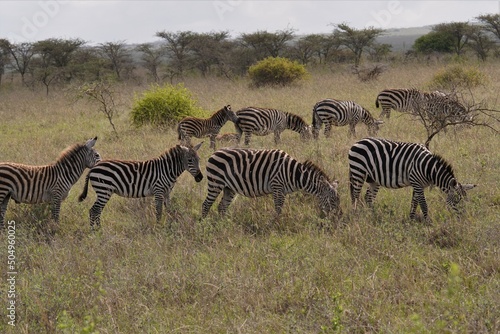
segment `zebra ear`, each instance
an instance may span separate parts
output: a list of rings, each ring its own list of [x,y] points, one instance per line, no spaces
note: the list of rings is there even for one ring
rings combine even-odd
[[[198,150],[204,142],[203,141],[201,142],[195,146],[194,145],[193,150],[198,151]]]
[[[337,190],[339,182],[338,180],[334,180],[331,184],[335,190],[336,188]]]
[[[93,138],[88,140],[85,145],[89,148],[92,148],[95,144],[97,140],[97,136]]]

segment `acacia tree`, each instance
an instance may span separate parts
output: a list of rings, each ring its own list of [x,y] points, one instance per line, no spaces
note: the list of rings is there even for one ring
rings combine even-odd
[[[481,15],[475,18],[480,22],[482,23],[482,27],[486,30],[494,34],[499,41],[500,39],[500,14],[484,14],[486,15]]]
[[[367,48],[373,46],[376,38],[382,34],[385,30],[372,27],[361,29],[356,29],[349,26],[345,23],[341,23],[336,25],[332,38],[336,39],[341,46],[343,46],[349,50],[354,54],[354,65],[357,66],[360,64],[363,51]]]
[[[149,43],[144,43],[137,46],[136,50],[142,53],[141,60],[144,66],[154,80],[157,84],[160,80],[159,73],[158,74],[159,69],[162,64],[166,49],[162,46],[156,47]]]
[[[450,23],[445,23],[439,24],[433,27],[433,31],[443,33],[448,35],[452,39],[453,50],[456,54],[458,56],[462,55],[465,47],[468,43],[471,30],[471,25],[467,22],[452,22]]]
[[[170,32],[162,31],[164,32],[157,32],[155,36],[162,38],[167,42],[165,46],[166,52],[170,59],[171,59],[170,64],[173,69],[175,74],[181,77],[183,76],[186,69],[187,69],[190,56],[190,50],[189,48],[194,38],[194,33],[190,31]]]
[[[123,79],[124,72],[131,71],[133,67],[131,63],[131,56],[129,51],[126,47],[125,41],[120,41],[116,42],[108,42],[99,44],[99,48],[102,54],[110,63],[111,67],[117,78],[119,80]]]
[[[273,33],[266,31],[258,31],[254,33],[245,33],[241,35],[239,40],[242,46],[253,50],[255,54],[255,60],[257,61],[269,57],[281,57],[287,49],[287,43],[295,38],[295,30],[290,28],[284,30],[280,30]]]
[[[26,84],[25,77],[26,73],[28,73],[30,69],[30,64],[35,52],[33,47],[33,43],[26,42],[15,44],[11,43],[6,39],[0,39],[0,46],[4,51],[10,55],[11,63],[12,67],[18,72],[20,73],[22,82],[24,84]]]
[[[495,45],[494,41],[490,37],[487,31],[485,31],[482,27],[476,26],[471,26],[469,33],[469,47],[475,52],[477,56],[480,60],[485,61],[487,58],[489,52]]]
[[[230,44],[228,40],[229,36],[230,36],[228,31],[220,31],[222,32],[198,33],[194,33],[192,41],[189,46],[189,50],[191,51],[191,62],[194,68],[198,69],[204,77],[208,74],[212,67],[217,66],[221,72],[225,73],[224,65],[225,61],[225,54],[229,52]]]

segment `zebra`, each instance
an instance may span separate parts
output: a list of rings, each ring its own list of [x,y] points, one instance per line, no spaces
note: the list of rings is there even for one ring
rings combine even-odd
[[[223,134],[218,134],[216,137],[216,141],[218,141],[222,143],[235,144],[239,143],[238,142],[239,137],[237,133],[225,133]]]
[[[366,203],[371,207],[380,186],[396,189],[408,186],[413,186],[413,193],[411,202],[410,219],[415,219],[417,206],[420,205],[425,221],[430,222],[427,205],[424,194],[424,189],[428,186],[437,186],[447,195],[446,204],[458,213],[457,205],[461,199],[466,196],[466,191],[477,186],[470,184],[460,184],[455,177],[451,165],[440,156],[432,153],[422,144],[399,142],[377,138],[365,138],[354,144],[350,149],[348,154],[350,190],[352,205],[355,210],[364,181],[370,184],[365,196]]]
[[[60,209],[62,201],[66,199],[71,188],[77,181],[83,173],[86,168],[91,168],[101,160],[99,153],[93,148],[97,140],[97,137],[87,140],[84,144],[76,144],[67,148],[61,152],[55,163],[41,166],[35,166],[16,163],[0,163],[0,227],[4,228],[4,220],[9,200],[12,199],[17,203],[39,204],[40,203],[50,203],[51,207],[51,217],[55,224],[59,222]]]
[[[194,137],[199,138],[208,136],[210,139],[210,148],[215,149],[215,139],[220,130],[228,120],[234,122],[238,121],[235,114],[231,109],[231,105],[227,105],[222,108],[213,114],[210,118],[206,119],[191,117],[186,117],[179,122],[177,129],[178,135],[181,145],[186,145],[191,146],[190,137]]]
[[[206,170],[208,185],[208,194],[202,205],[202,218],[206,217],[212,205],[222,190],[224,195],[218,207],[219,214],[223,215],[237,193],[249,197],[257,197],[272,194],[275,207],[276,215],[280,217],[286,194],[301,190],[314,195],[318,198],[320,210],[327,214],[342,215],[339,196],[337,192],[338,181],[330,181],[328,177],[320,168],[310,161],[300,162],[281,150],[273,149],[265,149],[225,148],[214,152],[208,160]]]
[[[444,128],[446,125],[461,124],[467,123],[473,121],[473,116],[466,107],[455,98],[448,96],[433,96],[433,97],[426,99],[416,106],[416,112],[429,123],[431,127],[437,130]]]
[[[381,107],[382,111],[379,118],[383,118],[385,115],[388,119],[390,116],[391,109],[402,112],[409,112],[414,113],[415,103],[420,103],[420,101],[430,99],[437,96],[446,96],[446,94],[439,91],[427,92],[423,92],[415,88],[408,88],[406,89],[385,89],[378,94],[375,104],[377,108]]]
[[[197,183],[204,179],[199,164],[199,157],[197,152],[203,142],[193,147],[177,145],[171,148],[158,157],[150,160],[142,161],[103,160],[91,169],[86,177],[83,191],[77,200],[81,202],[87,197],[89,181],[97,195],[96,201],[89,211],[91,229],[100,227],[100,214],[113,193],[123,197],[136,198],[154,196],[156,207],[156,222],[160,221],[162,213],[162,204],[168,209],[170,198],[170,193],[178,177],[186,170],[193,176]]]
[[[235,124],[235,127],[239,137],[238,142],[241,140],[241,136],[244,132],[245,136],[244,141],[245,145],[249,145],[250,139],[252,134],[260,136],[265,136],[274,131],[274,140],[277,145],[280,141],[280,135],[285,129],[289,129],[299,133],[303,140],[309,139],[311,135],[311,127],[299,116],[291,113],[273,109],[253,107],[247,107],[236,112],[238,120]]]
[[[313,138],[318,139],[320,129],[323,123],[325,124],[325,136],[330,138],[331,129],[331,125],[340,126],[350,125],[350,135],[355,137],[355,128],[358,123],[361,122],[367,126],[370,136],[375,136],[379,129],[379,125],[384,123],[383,121],[375,119],[370,112],[354,101],[344,101],[333,99],[325,99],[315,104],[312,116]]]

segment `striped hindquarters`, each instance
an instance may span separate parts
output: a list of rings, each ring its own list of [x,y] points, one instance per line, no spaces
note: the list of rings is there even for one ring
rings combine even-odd
[[[376,107],[381,107],[382,111],[379,117],[381,118],[385,116],[389,118],[391,109],[402,112],[412,112],[414,103],[419,101],[423,97],[422,92],[417,89],[411,88],[407,89],[387,89],[380,92],[377,97],[376,102]]]
[[[286,127],[286,113],[279,110],[253,107],[248,107],[238,111],[236,114],[238,118],[238,127],[243,132],[247,132],[259,135],[266,135],[277,130],[283,131]]]

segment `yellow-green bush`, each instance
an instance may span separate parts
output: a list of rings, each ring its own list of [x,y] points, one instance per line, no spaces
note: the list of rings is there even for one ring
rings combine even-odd
[[[141,97],[136,97],[133,106],[131,114],[132,123],[137,126],[146,124],[150,124],[159,126],[164,125],[171,125],[188,116],[201,117],[205,116],[203,110],[197,106],[196,102],[192,96],[191,92],[181,84],[175,85],[167,84],[163,86],[153,85],[151,89],[143,93]]]
[[[479,69],[457,64],[444,69],[435,74],[429,85],[432,88],[437,89],[450,90],[454,91],[458,89],[467,89],[476,87],[485,84],[486,78],[484,74]]]
[[[308,74],[304,66],[295,61],[292,61],[286,58],[278,57],[268,57],[251,66],[248,71],[252,84],[257,87],[269,85],[273,86],[286,86],[305,78]]]

